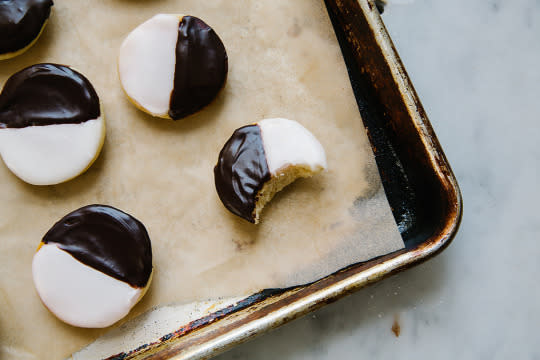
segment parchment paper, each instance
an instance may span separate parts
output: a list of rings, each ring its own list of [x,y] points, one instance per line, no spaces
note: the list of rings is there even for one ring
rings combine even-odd
[[[153,283],[147,295],[132,311],[130,318],[157,304],[248,294],[264,288],[289,286],[313,281],[348,265],[399,249],[403,244],[385,197],[335,36],[322,1],[304,0],[207,0],[120,0],[68,1],[56,0],[52,17],[43,35],[34,48],[20,57],[0,63],[0,84],[16,71],[37,62],[55,62],[73,66],[88,77],[101,97],[108,126],[105,146],[98,160],[85,174],[65,184],[43,187],[28,185],[19,180],[2,164],[0,172],[0,359],[60,359],[95,339],[105,330],[76,329],[60,322],[45,309],[35,292],[31,276],[32,256],[41,238],[54,222],[70,211],[91,203],[109,204],[132,214],[146,225],[152,240],[155,270]],[[198,16],[212,26],[221,37],[228,51],[230,68],[227,85],[214,103],[196,115],[177,122],[149,117],[135,108],[124,96],[117,77],[116,58],[121,41],[132,29],[156,13],[180,13]],[[300,180],[277,195],[262,213],[262,224],[255,226],[229,213],[218,200],[213,181],[213,167],[222,146],[236,128],[268,117],[284,117],[296,120],[313,132],[326,149],[330,171],[313,178]]]

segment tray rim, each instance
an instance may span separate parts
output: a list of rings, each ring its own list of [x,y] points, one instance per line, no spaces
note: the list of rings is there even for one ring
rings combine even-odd
[[[407,107],[408,118],[414,126],[425,149],[430,163],[447,195],[453,202],[453,208],[449,210],[449,215],[439,231],[414,248],[401,250],[378,258],[377,264],[356,264],[337,272],[311,284],[304,285],[271,295],[267,299],[263,296],[247,308],[211,321],[200,329],[181,337],[166,340],[156,346],[135,351],[122,359],[154,359],[183,360],[206,359],[325,305],[372,283],[425,261],[439,253],[449,245],[458,230],[461,221],[463,204],[459,186],[423,108],[373,0],[355,0],[363,13],[390,70],[392,78]],[[332,0],[339,4],[343,5],[342,0]]]

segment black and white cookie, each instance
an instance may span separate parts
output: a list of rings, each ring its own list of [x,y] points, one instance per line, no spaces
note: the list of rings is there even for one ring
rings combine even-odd
[[[119,77],[124,90],[130,100],[140,109],[154,116],[177,120],[197,112],[210,103],[224,86],[228,70],[228,59],[224,45],[213,29],[200,19],[192,16],[165,14],[158,14],[140,25],[128,35],[121,46],[119,54]]]
[[[0,60],[8,59],[23,53],[35,43],[43,31],[49,17],[53,4],[53,0],[0,0]]]
[[[9,169],[22,180],[35,185],[49,185],[56,184],[72,179],[86,170],[96,159],[103,145],[105,134],[105,121],[101,111],[99,98],[90,82],[81,74],[67,66],[52,64],[38,64],[26,68],[10,77],[5,84],[0,95],[0,155]]]
[[[224,206],[233,213],[255,224],[259,222],[259,216],[263,207],[279,191],[299,177],[309,177],[327,168],[326,156],[323,147],[311,132],[295,121],[278,118],[263,120],[255,124],[242,127],[236,130],[221,150],[214,172],[216,190]]]
[[[143,224],[133,217],[113,207],[102,205],[89,205],[67,215],[54,225],[43,238],[33,259],[32,270],[35,287],[44,305],[61,320],[74,326],[90,328],[101,328],[109,326],[126,316],[134,305],[142,298],[150,283],[153,270],[151,244],[148,234]]]

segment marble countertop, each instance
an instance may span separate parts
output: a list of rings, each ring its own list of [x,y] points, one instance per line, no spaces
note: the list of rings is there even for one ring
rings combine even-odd
[[[540,213],[536,209],[540,200],[540,145],[540,0],[488,0],[476,1],[390,0],[383,18],[456,175],[464,198],[464,214],[460,230],[450,247],[429,262],[387,279],[219,356],[218,360],[247,359],[408,359],[428,357],[432,359],[540,359],[540,347],[536,346],[540,316],[540,288],[538,280],[540,268]],[[401,330],[398,338],[392,331],[392,326],[397,319]]]

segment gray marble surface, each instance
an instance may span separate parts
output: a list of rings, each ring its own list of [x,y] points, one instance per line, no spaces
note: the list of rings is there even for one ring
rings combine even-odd
[[[540,359],[540,348],[536,344],[540,338],[540,226],[539,203],[540,153],[540,0],[408,0],[395,1],[388,6],[383,18],[426,109],[440,141],[458,179],[464,199],[464,215],[460,230],[450,247],[433,260],[374,285],[219,356],[219,360],[246,359],[461,359]],[[401,333],[398,338],[390,331],[395,318],[399,318]]]

